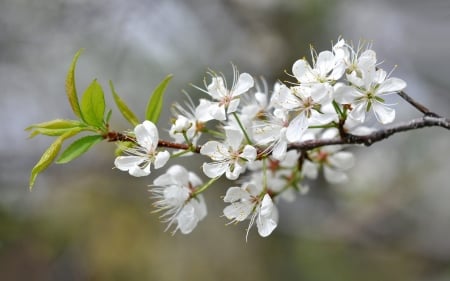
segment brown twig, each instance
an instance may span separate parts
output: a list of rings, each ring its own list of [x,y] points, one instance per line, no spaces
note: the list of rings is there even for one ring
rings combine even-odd
[[[399,96],[409,103],[426,116],[430,116],[439,118],[441,116],[431,111],[426,107],[415,100],[403,91],[401,91],[397,93]]]
[[[304,152],[312,149],[330,145],[357,144],[361,144],[368,146],[385,139],[397,133],[428,127],[441,127],[450,130],[450,119],[442,117],[427,108],[402,91],[397,94],[425,115],[421,118],[414,119],[408,122],[401,123],[382,129],[373,132],[369,134],[360,136],[347,133],[344,128],[345,119],[340,122],[338,127],[340,132],[339,137],[331,139],[326,139],[310,140],[298,143],[291,144],[288,146],[288,150],[298,150]],[[200,153],[201,146],[191,146],[187,144],[174,142],[163,140],[158,140],[158,146],[161,147],[185,150],[190,150],[197,153]],[[111,131],[104,135],[105,139],[110,142],[123,141],[133,142],[136,143],[136,139],[129,135],[113,131]],[[257,152],[261,157],[265,154],[264,150]]]
[[[369,146],[376,142],[378,142],[387,138],[394,134],[401,132],[413,130],[426,127],[431,127],[436,126],[445,128],[450,130],[450,120],[446,118],[440,118],[428,116],[423,116],[425,117],[414,119],[406,123],[402,123],[376,131],[367,135],[359,136],[358,135],[346,134],[342,137],[331,139],[327,139],[311,140],[291,145],[287,148],[291,150],[293,149],[305,151],[324,146],[331,145],[354,144],[362,144]]]

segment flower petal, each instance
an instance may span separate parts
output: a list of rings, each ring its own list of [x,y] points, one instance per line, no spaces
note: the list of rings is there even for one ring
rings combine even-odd
[[[336,184],[344,183],[348,181],[348,177],[344,172],[333,169],[327,166],[324,166],[324,174],[325,178],[329,183]]]
[[[257,155],[257,152],[256,148],[250,145],[245,145],[245,146],[241,154],[240,153],[240,157],[245,159],[249,161],[253,161],[255,160]]]
[[[135,166],[129,169],[129,174],[133,176],[138,177],[146,176],[150,174],[150,163],[149,163],[143,168],[142,168],[139,166]]]
[[[376,102],[372,104],[372,106],[373,110],[378,121],[383,124],[387,124],[393,122],[395,118],[395,110],[386,106],[383,104]]]
[[[286,158],[287,146],[287,141],[283,140],[284,141],[278,141],[274,146],[272,152],[272,157],[276,159],[277,160],[284,160],[285,156]]]
[[[158,169],[162,167],[166,164],[170,157],[170,153],[167,151],[161,151],[157,153],[155,158],[154,165],[155,169]]]
[[[304,83],[311,82],[311,74],[312,70],[311,67],[308,62],[304,59],[301,59],[296,61],[293,65],[292,70],[293,74],[298,81]]]
[[[342,171],[347,170],[354,166],[354,156],[351,152],[345,151],[341,151],[333,154],[328,157],[329,164],[330,164],[335,168]]]
[[[229,156],[229,152],[227,147],[223,144],[217,141],[208,141],[201,147],[200,152],[201,154],[209,156],[212,159],[216,161],[221,161],[225,160]]]
[[[390,78],[381,83],[377,91],[378,94],[384,93],[397,92],[402,90],[406,87],[406,83],[404,80],[397,78]]]
[[[228,113],[226,114],[229,114],[235,112],[238,108],[240,101],[239,97],[234,99],[229,102],[226,112]]]
[[[181,210],[177,216],[178,229],[184,234],[187,234],[191,233],[196,226],[199,220],[200,219],[196,216],[195,209],[192,205],[188,203]]]
[[[115,167],[122,171],[127,171],[132,168],[139,165],[140,164],[145,161],[145,159],[139,156],[117,156],[114,162]]]
[[[159,137],[157,128],[156,127],[153,123],[147,120],[141,124],[137,125],[134,130],[134,131],[136,138],[137,143],[148,151],[152,150],[157,147]]]
[[[227,170],[228,166],[228,162],[215,162],[211,163],[203,163],[202,168],[205,175],[211,178],[214,178],[222,175]]]
[[[278,211],[271,198],[267,193],[262,200],[260,211],[257,218],[256,225],[257,223],[258,232],[262,237],[266,237],[272,233],[277,226],[278,222]]]
[[[236,202],[229,205],[224,208],[223,212],[225,217],[230,220],[241,221],[245,220],[251,213],[253,209],[254,205],[248,201],[244,201],[246,202]]]
[[[227,190],[226,194],[223,199],[225,203],[230,203],[241,200],[242,199],[249,199],[250,197],[249,193],[245,190],[240,187],[231,187]]]
[[[308,120],[305,114],[301,113],[298,115],[292,120],[287,128],[286,133],[286,137],[289,142],[295,142],[299,141],[306,130],[308,126]]]
[[[246,73],[242,73],[241,75],[240,73],[238,80],[234,86],[232,90],[232,97],[235,97],[240,95],[248,91],[254,84],[254,80],[252,76],[250,74]]]
[[[242,132],[239,130],[234,128],[228,127],[225,128],[226,137],[226,141],[231,147],[234,151],[237,151],[241,145],[241,143],[244,137]]]
[[[220,100],[225,96],[228,94],[228,90],[225,87],[223,78],[219,76],[213,76],[212,79],[211,83],[207,86],[208,94],[213,98],[216,100]]]

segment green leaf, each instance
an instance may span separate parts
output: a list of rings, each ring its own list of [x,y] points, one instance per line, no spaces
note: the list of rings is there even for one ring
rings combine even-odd
[[[84,124],[78,121],[74,120],[58,119],[54,120],[30,125],[30,126],[24,129],[31,132],[29,138],[31,138],[39,134],[50,136],[59,136],[73,129],[78,128],[80,132],[85,126]]]
[[[167,86],[171,79],[172,79],[173,75],[169,74],[170,75],[166,76],[154,90],[151,96],[147,105],[145,117],[147,121],[148,120],[154,123],[155,125],[158,121],[162,110],[163,100],[163,95]]]
[[[79,57],[83,50],[84,49],[80,49],[75,55],[70,66],[67,74],[66,79],[65,87],[67,96],[72,109],[72,110],[77,117],[82,118],[81,112],[78,100],[75,82],[75,70],[77,61]]]
[[[59,152],[61,148],[63,141],[68,138],[78,133],[80,131],[72,130],[74,131],[69,131],[62,135],[57,138],[47,149],[43,154],[40,159],[37,163],[33,168],[31,172],[29,183],[29,186],[30,190],[31,190],[35,182],[37,175],[48,167],[53,161]]]
[[[60,164],[67,163],[80,156],[89,150],[92,146],[101,141],[104,139],[102,135],[89,135],[91,136],[86,136],[79,139],[75,141],[70,145],[67,148],[61,155],[57,161],[55,163]]]
[[[48,136],[60,136],[70,131],[76,132],[80,132],[84,129],[80,127],[75,127],[73,128],[68,128],[56,129],[38,128],[34,129],[30,134],[29,138],[32,138],[40,134]]]
[[[112,82],[113,81],[109,81],[110,87],[116,104],[124,118],[134,126],[138,125],[139,121],[137,117],[120,97],[115,90],[114,86]]]
[[[83,119],[87,124],[91,125],[100,129],[104,129],[104,124],[103,120],[105,112],[105,103],[104,94],[100,84],[99,84],[95,78],[93,81],[83,94],[81,101],[81,110]]]

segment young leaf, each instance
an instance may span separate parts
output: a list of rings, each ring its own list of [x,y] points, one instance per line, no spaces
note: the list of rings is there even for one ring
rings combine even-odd
[[[30,133],[29,138],[32,138],[40,134],[48,136],[60,136],[66,133],[66,132],[73,131],[80,132],[84,129],[81,127],[76,127],[72,128],[67,128],[55,129],[41,128],[37,128],[35,129]]]
[[[92,146],[101,141],[104,139],[103,136],[99,135],[89,135],[91,136],[86,136],[79,139],[75,141],[70,145],[67,148],[61,155],[57,161],[55,163],[60,164],[67,163],[80,156],[89,150]]]
[[[160,116],[162,110],[163,100],[163,95],[167,86],[171,79],[172,79],[173,75],[169,74],[170,75],[166,76],[154,90],[151,96],[147,105],[145,117],[147,121],[148,120],[156,124]]]
[[[109,81],[110,87],[116,104],[124,118],[134,126],[138,125],[139,121],[137,117],[120,97],[115,90],[114,86],[112,82],[113,81]]]
[[[81,111],[84,121],[88,124],[98,128],[104,128],[103,120],[105,112],[105,103],[104,94],[100,84],[99,84],[95,78],[90,85],[85,91],[82,97],[81,102]]]
[[[75,120],[59,119],[49,121],[30,125],[31,126],[26,127],[25,130],[29,130],[37,128],[54,129],[65,129],[77,127],[83,127],[84,125],[80,122]]]
[[[67,96],[72,109],[72,110],[77,117],[82,118],[81,112],[78,100],[75,82],[75,70],[77,61],[79,57],[83,50],[84,49],[80,49],[75,55],[70,66],[66,77],[66,81],[65,85],[66,91]]]
[[[47,168],[53,161],[57,155],[61,148],[63,141],[68,138],[78,133],[80,131],[75,130],[73,131],[69,131],[62,135],[57,138],[47,149],[43,154],[38,162],[33,168],[31,172],[29,184],[30,191],[31,190],[38,174]]]

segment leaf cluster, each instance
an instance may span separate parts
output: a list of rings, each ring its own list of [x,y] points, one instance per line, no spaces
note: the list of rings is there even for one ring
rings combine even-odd
[[[65,91],[72,110],[76,118],[74,119],[57,119],[31,125],[25,129],[30,133],[29,137],[32,138],[38,135],[43,135],[52,137],[56,137],[52,144],[46,149],[39,160],[32,169],[29,182],[31,190],[39,173],[45,170],[54,162],[58,164],[67,163],[77,158],[85,153],[89,150],[96,144],[104,140],[108,140],[109,126],[109,122],[112,114],[112,110],[106,108],[105,98],[103,89],[100,83],[95,78],[84,91],[80,99],[78,95],[75,80],[75,72],[78,59],[83,50],[81,49],[75,55],[72,61],[66,76]],[[146,109],[145,115],[145,119],[157,123],[161,114],[163,103],[163,95],[173,75],[168,75],[162,81],[154,90],[150,96]],[[109,81],[110,87],[114,102],[122,115],[131,125],[135,126],[141,122],[136,115],[119,95],[116,91],[112,82],[113,81]],[[64,151],[59,155],[59,153],[63,145],[64,141],[82,133],[87,135],[83,135],[66,147]]]

